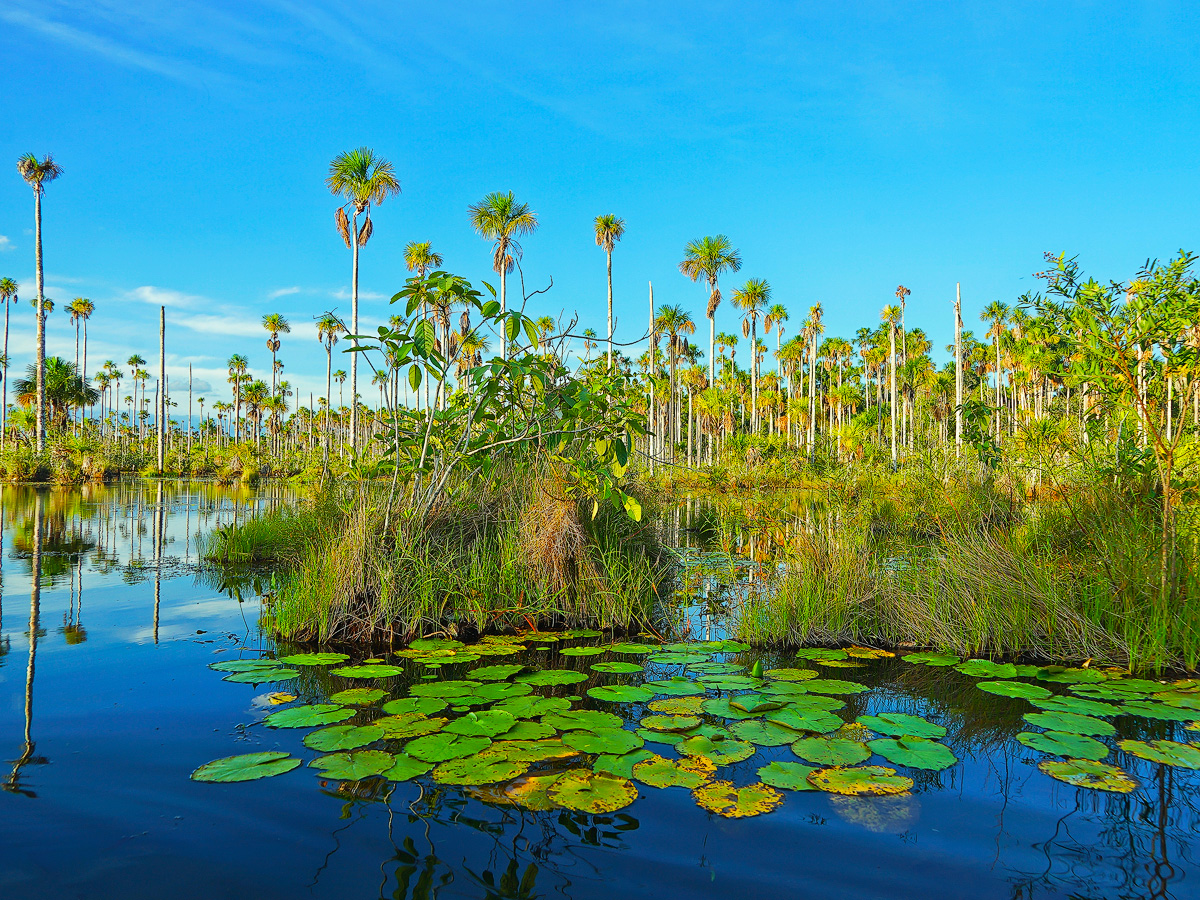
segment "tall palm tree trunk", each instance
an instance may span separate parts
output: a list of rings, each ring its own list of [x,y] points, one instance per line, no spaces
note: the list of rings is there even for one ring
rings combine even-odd
[[[889,322],[890,343],[889,364],[889,396],[890,418],[890,436],[892,465],[894,470],[898,461],[897,434],[896,383],[896,355],[895,326],[894,322]]]
[[[611,249],[606,251],[607,261],[607,312],[608,342],[607,369],[610,374],[613,367],[613,301],[612,278],[612,254]]]
[[[7,374],[9,363],[8,354],[10,307],[10,303],[5,299],[5,308],[4,345],[3,349],[4,357],[4,368],[1,376],[3,385],[3,405],[0,409],[0,450],[4,449],[6,440],[7,428]]]
[[[36,404],[36,448],[39,453],[45,450],[46,424],[45,355],[44,272],[43,267],[41,191],[35,189],[35,260],[37,297],[36,308]]]
[[[357,224],[358,212],[356,207],[353,223],[352,233],[354,238],[353,243],[352,300],[352,320],[351,327],[354,345],[358,346],[357,336],[359,332],[358,315],[359,252],[359,228]],[[357,395],[357,371],[358,353],[351,353],[351,383],[352,387],[351,428],[351,448],[356,451],[358,446],[357,435],[358,420]]]

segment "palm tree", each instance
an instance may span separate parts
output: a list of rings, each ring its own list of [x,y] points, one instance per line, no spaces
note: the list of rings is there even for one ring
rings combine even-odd
[[[667,347],[669,363],[669,371],[670,395],[676,406],[671,418],[670,428],[673,449],[674,445],[674,431],[678,423],[677,390],[677,368],[678,360],[686,348],[687,343],[683,335],[695,333],[695,325],[689,314],[680,306],[664,305],[659,307],[655,320],[656,332],[664,333],[667,337]]]
[[[823,306],[818,303],[810,307],[809,324],[808,331],[810,343],[809,372],[810,394],[810,402],[808,432],[808,441],[810,458],[815,454],[816,438],[817,406],[817,398],[818,386],[816,371],[817,348],[820,336],[823,332],[822,320],[823,316]]]
[[[44,283],[41,201],[46,185],[60,177],[64,171],[48,154],[41,160],[29,152],[18,159],[17,168],[22,177],[33,190],[35,197],[35,264],[37,297],[35,302],[37,337],[36,359],[37,373],[36,449],[40,454],[45,448],[46,407],[45,388],[45,328]]]
[[[52,419],[59,425],[64,425],[68,413],[71,409],[94,403],[98,396],[96,390],[88,385],[72,362],[56,356],[44,360],[45,375],[42,386],[42,393],[49,407]],[[27,376],[13,383],[19,404],[27,405],[36,402],[38,397],[37,370],[35,363],[27,368]]]
[[[274,394],[276,383],[276,354],[280,346],[279,335],[283,333],[290,333],[290,324],[282,314],[276,313],[262,315],[262,326],[269,334],[269,338],[266,344],[272,355],[272,376],[271,393]]]
[[[893,305],[889,305],[882,310],[881,319],[889,325],[890,348],[889,355],[889,394],[890,416],[890,434],[892,465],[896,467],[898,460],[897,435],[896,384],[896,327],[900,320],[901,312],[900,307]]]
[[[610,373],[612,369],[613,353],[612,341],[613,337],[613,301],[612,278],[612,252],[616,242],[622,238],[625,228],[624,220],[612,214],[596,216],[594,223],[596,244],[605,250],[607,259],[608,315],[607,321],[608,331],[608,347],[607,368]]]
[[[5,308],[5,317],[3,355],[4,365],[0,377],[3,383],[3,397],[0,409],[0,449],[4,449],[7,429],[7,372],[9,360],[8,351],[10,308],[10,303],[18,302],[18,283],[10,277],[0,278],[0,300]]]
[[[94,304],[89,299],[80,297],[75,299],[66,307],[70,314],[70,321],[76,325],[76,367],[86,381],[87,361],[87,345],[86,324],[94,310]],[[83,354],[81,363],[79,348],[79,341],[80,323],[82,323],[83,331]]]
[[[787,321],[789,317],[786,309],[781,303],[773,303],[767,311],[764,320],[764,334],[769,334],[774,327],[777,340],[776,356],[777,360],[782,347],[783,323]]]
[[[127,362],[131,370],[130,376],[133,382],[133,404],[137,407],[138,383],[140,376],[140,371],[139,366],[146,365],[146,360],[138,354],[135,354],[130,356]]]
[[[1000,348],[1001,337],[1004,332],[1004,324],[1011,309],[1005,304],[999,301],[994,301],[983,309],[980,314],[981,321],[986,322],[991,321],[992,326],[988,333],[993,338],[995,350],[995,377],[996,381],[995,396],[996,440],[1000,441],[1002,395],[1001,388],[1002,369],[1001,365]]]
[[[243,382],[247,380],[248,359],[239,354],[234,354],[227,360],[227,368],[229,375],[227,381],[232,385],[234,393],[234,404],[232,422],[235,443],[241,441],[241,390]]]
[[[318,339],[325,347],[327,354],[327,385],[326,398],[331,397],[332,371],[331,366],[332,348],[337,342],[344,329],[339,319],[331,313],[327,313],[317,321],[317,329]],[[329,405],[327,398],[325,413],[325,434],[323,468],[327,473],[328,464],[330,436]]]
[[[438,270],[443,264],[443,257],[439,254],[432,250],[431,242],[411,242],[405,247],[404,254],[405,263],[408,271],[415,272],[418,278],[423,279],[431,267]],[[422,319],[428,319],[428,300],[422,297]],[[427,377],[422,376],[425,383],[426,407],[429,403],[429,387]],[[416,405],[419,405],[419,396]]]
[[[500,277],[501,314],[506,314],[506,274],[514,269],[515,260],[522,258],[522,250],[515,237],[532,234],[538,224],[536,214],[524,203],[518,203],[511,191],[507,193],[493,192],[468,208],[472,227],[483,238],[494,241],[493,254],[493,268]],[[502,358],[507,361],[508,347],[507,332],[503,326]]]
[[[363,147],[339,155],[330,163],[326,184],[333,194],[345,198],[346,202],[338,207],[335,217],[338,229],[346,244],[353,251],[351,337],[357,347],[358,323],[358,297],[359,251],[367,243],[373,232],[370,209],[372,203],[379,205],[389,196],[400,193],[400,184],[389,161],[374,154],[373,150]],[[352,396],[357,397],[357,367],[358,353],[351,353],[351,374]],[[357,449],[357,417],[358,405],[355,401],[351,419],[351,444]],[[349,220],[346,213],[347,206],[353,206],[353,217]],[[358,225],[360,215],[364,216],[363,226]]]
[[[750,338],[752,349],[758,346],[757,327],[759,318],[764,315],[771,295],[770,285],[764,280],[751,278],[740,288],[735,290],[732,297],[735,307],[742,310],[743,336]],[[751,428],[756,434],[758,430],[758,410],[757,406],[758,390],[758,366],[757,353],[752,353],[751,368]]]
[[[710,323],[709,374],[710,383],[715,383],[715,313],[722,298],[718,288],[718,278],[725,271],[738,272],[741,266],[740,255],[725,235],[705,236],[689,243],[685,248],[685,257],[679,264],[679,271],[694,282],[704,278],[709,289],[709,297],[706,313]]]

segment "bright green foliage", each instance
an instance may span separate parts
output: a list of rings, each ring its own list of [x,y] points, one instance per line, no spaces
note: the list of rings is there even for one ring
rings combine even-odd
[[[570,709],[570,701],[564,698],[551,698],[526,695],[507,699],[495,704],[492,709],[508,712],[518,719],[527,719],[565,711]]]
[[[865,685],[849,681],[832,679],[812,679],[807,681],[803,685],[808,692],[813,693],[832,694],[839,695],[863,693],[870,689]]]
[[[1068,712],[1040,712],[1027,714],[1022,718],[1029,723],[1049,730],[1066,732],[1075,734],[1108,736],[1116,733],[1113,725],[1100,719]]]
[[[750,712],[732,705],[732,698],[723,697],[705,699],[702,704],[702,710],[711,715],[732,719],[747,719],[757,717],[758,713]]]
[[[509,713],[496,710],[490,710],[481,712],[471,712],[453,720],[443,728],[444,732],[468,736],[478,736],[495,737],[508,731],[516,724],[516,718]]]
[[[1056,683],[1076,684],[1105,682],[1109,677],[1103,672],[1095,669],[1085,668],[1067,668],[1056,666],[1051,666],[1040,669],[1036,676],[1040,680]]]
[[[384,664],[362,664],[358,665],[345,666],[330,670],[331,674],[349,678],[358,678],[371,679],[391,677],[403,674],[403,669],[397,666]]]
[[[941,739],[946,735],[946,730],[943,726],[931,723],[922,718],[904,713],[885,712],[875,716],[867,715],[858,717],[858,723],[875,732],[898,737],[907,736]]]
[[[472,669],[469,673],[471,680],[486,681],[503,681],[521,672],[526,666],[513,664],[499,664]]]
[[[390,781],[407,781],[428,773],[433,767],[432,763],[412,757],[406,753],[395,754],[393,766],[383,773],[384,777]]]
[[[395,758],[392,754],[377,750],[360,750],[335,753],[315,758],[309,765],[322,771],[324,776],[336,780],[354,781],[385,773],[394,766]]]
[[[482,751],[493,742],[486,736],[469,736],[447,733],[436,733],[417,738],[406,745],[405,750],[411,756],[429,762],[437,763],[473,755]]]
[[[532,763],[555,759],[563,759],[577,756],[579,751],[564,744],[560,739],[519,740],[502,739],[495,742],[479,755],[493,755],[517,762]]]
[[[1029,748],[1053,755],[1075,758],[1101,760],[1109,755],[1109,747],[1090,737],[1065,732],[1047,731],[1042,733],[1026,732],[1019,733],[1016,737],[1019,742]]]
[[[753,744],[730,739],[716,740],[700,735],[687,738],[675,746],[682,755],[705,757],[718,766],[731,764],[747,759],[756,752]]]
[[[276,751],[265,751],[222,758],[205,764],[193,771],[190,777],[195,781],[220,783],[249,781],[283,774],[296,768],[301,764],[300,760],[290,757],[286,752]]]
[[[264,720],[265,725],[275,728],[310,727],[338,723],[355,716],[355,711],[333,704],[315,704],[284,709],[268,715]]]
[[[936,741],[925,738],[908,736],[899,738],[881,738],[869,741],[867,745],[871,751],[883,757],[893,764],[928,770],[940,770],[955,764],[957,759],[950,749]]]
[[[642,687],[652,690],[657,695],[663,695],[676,697],[704,695],[705,691],[703,686],[683,677],[676,676],[669,679],[644,682]]]
[[[223,680],[235,683],[244,683],[257,684],[286,681],[298,677],[299,671],[293,668],[281,667],[256,667],[245,671],[239,672],[226,676]]]
[[[632,642],[625,642],[612,645],[608,648],[612,653],[631,655],[644,655],[656,652],[660,649],[658,645]]]
[[[643,702],[651,700],[654,696],[654,692],[648,688],[625,685],[608,685],[588,689],[587,694],[594,699],[618,703]]]
[[[961,658],[950,654],[935,652],[918,652],[902,656],[903,661],[915,664],[921,664],[938,667],[955,666],[962,662]]]
[[[692,729],[699,725],[701,720],[697,716],[687,715],[650,715],[642,718],[640,723],[643,728],[658,732],[680,732]]]
[[[384,737],[384,729],[374,724],[362,726],[346,725],[335,725],[319,729],[308,734],[304,739],[305,746],[323,752],[358,749]]]
[[[691,696],[689,697],[667,698],[652,701],[647,704],[647,709],[653,712],[671,715],[695,715],[701,711],[704,700],[702,696]]]
[[[1048,698],[1036,698],[1029,700],[1032,705],[1045,711],[1066,712],[1084,715],[1105,717],[1119,715],[1120,707],[1108,703],[1072,696],[1053,696]]]
[[[476,696],[479,689],[483,687],[481,682],[470,680],[450,680],[416,684],[410,687],[410,694],[416,697],[433,697],[443,699],[449,699]]]
[[[821,662],[847,660],[848,654],[845,650],[835,649],[813,648],[802,648],[796,652],[796,658]]]
[[[620,717],[614,714],[595,710],[569,710],[542,715],[542,723],[561,731],[584,730],[592,731],[600,729],[618,729],[622,727],[623,721]]]
[[[500,735],[499,739],[508,741],[521,740],[539,740],[549,737],[555,733],[554,729],[539,722],[520,720],[515,722],[512,728]],[[492,710],[499,713],[501,710]]]
[[[632,663],[619,661],[607,661],[593,664],[590,668],[594,671],[606,673],[623,674],[632,674],[644,671],[644,667],[640,665]]]
[[[732,708],[755,714],[761,714],[784,707],[786,704],[781,698],[759,694],[742,694],[730,698],[730,704]]]
[[[956,670],[964,674],[974,677],[984,677],[1001,679],[1017,678],[1017,667],[1011,663],[1001,664],[985,659],[971,659],[955,666]]]
[[[587,646],[575,646],[562,648],[558,651],[565,656],[578,657],[600,655],[606,652],[607,648],[603,647]]]
[[[382,712],[391,715],[405,715],[416,713],[426,717],[445,710],[449,703],[442,699],[426,697],[407,697],[389,701],[382,706]]]
[[[897,775],[894,769],[881,766],[860,766],[858,767],[835,767],[815,770],[808,777],[809,784],[818,789],[832,793],[853,796],[872,796],[898,794],[906,792],[912,788],[914,782],[911,778]]]
[[[733,736],[740,740],[760,746],[781,746],[791,743],[796,740],[796,733],[793,729],[769,722],[755,719],[738,722],[731,726],[730,730]]]
[[[440,717],[427,717],[418,712],[386,717],[375,720],[374,725],[384,730],[387,737],[394,739],[407,739],[431,734],[442,730],[447,723],[448,719]]]
[[[382,689],[368,688],[352,688],[332,694],[329,698],[331,702],[348,705],[371,705],[387,695]]]
[[[670,760],[659,756],[653,756],[634,765],[632,772],[635,779],[653,787],[662,788],[678,786],[690,789],[698,787],[708,781],[716,767],[701,757],[690,759]]]
[[[439,783],[457,785],[481,785],[507,781],[525,774],[528,769],[528,764],[487,754],[479,754],[441,763],[433,770],[432,778]]]
[[[568,669],[545,669],[519,676],[516,682],[533,686],[553,686],[577,683],[586,681],[588,676],[584,673]]]
[[[808,782],[808,776],[818,769],[795,762],[777,761],[759,768],[757,772],[760,781],[773,787],[790,790],[801,791],[817,790]]]
[[[828,733],[836,730],[844,724],[843,720],[830,712],[823,710],[805,710],[793,706],[784,709],[767,713],[765,717],[768,722],[783,726],[798,731],[807,731],[819,733]]]
[[[1023,682],[1007,681],[990,681],[977,683],[977,687],[986,692],[1002,696],[1027,699],[1044,698],[1051,696],[1051,692],[1047,689],[1040,686]]]
[[[860,742],[836,737],[809,737],[794,741],[791,745],[792,752],[800,758],[822,766],[842,766],[853,765],[864,761],[872,755],[866,744]]]
[[[644,741],[633,732],[618,728],[606,728],[587,731],[569,731],[563,735],[562,741],[565,745],[585,753],[609,755],[620,755],[641,748]]]
[[[313,666],[333,665],[348,660],[349,656],[345,654],[334,652],[314,652],[293,654],[281,658],[277,661],[288,665]]]
[[[256,670],[280,668],[284,660],[262,659],[249,659],[247,660],[229,660],[210,664],[209,668],[215,671],[236,673],[251,672]]]
[[[1196,718],[1195,711],[1159,703],[1141,702],[1133,701],[1121,705],[1119,714],[1165,721],[1186,722]]]
[[[1200,769],[1200,746],[1166,740],[1158,740],[1147,742],[1132,740],[1123,740],[1118,742],[1120,749],[1135,756],[1157,763],[1191,769]]]
[[[633,776],[633,767],[644,760],[653,758],[657,755],[646,749],[638,749],[621,755],[600,755],[596,760],[593,766],[593,771],[598,774],[603,773],[630,780]]]

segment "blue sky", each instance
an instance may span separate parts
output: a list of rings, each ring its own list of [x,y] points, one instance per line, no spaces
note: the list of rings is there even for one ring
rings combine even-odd
[[[381,3],[5,0],[0,15],[6,45],[0,159],[51,151],[66,171],[45,198],[47,294],[61,304],[78,295],[94,300],[88,365],[156,351],[158,303],[167,303],[169,367],[176,399],[190,362],[209,400],[227,395],[223,362],[233,351],[249,355],[254,373],[270,378],[261,314],[282,311],[295,327],[279,353],[301,398],[323,392],[324,360],[311,322],[327,308],[348,315],[349,254],[336,233],[324,175],[332,156],[363,144],[394,161],[404,193],[381,206],[362,263],[363,317],[368,324],[389,315],[386,300],[405,279],[401,249],[410,240],[431,240],[452,269],[474,280],[489,278],[490,248],[468,228],[466,206],[492,190],[512,190],[538,213],[542,227],[524,242],[528,284],[553,290],[530,307],[535,314],[579,314],[582,326],[604,330],[605,261],[590,232],[593,216],[611,211],[627,219],[627,233],[613,256],[619,339],[643,334],[648,280],[658,303],[684,304],[707,339],[703,291],[676,271],[686,241],[705,234],[727,233],[745,261],[726,289],[749,277],[766,278],[793,315],[784,337],[794,334],[811,303],[823,303],[827,333],[847,335],[877,319],[900,282],[911,288],[908,322],[926,329],[939,349],[951,338],[954,284],[961,281],[968,328],[990,300],[1010,301],[1034,286],[1043,251],[1067,251],[1101,277],[1126,278],[1144,259],[1200,246],[1197,230],[1200,28],[1184,3],[836,4],[452,3],[439,6]],[[33,290],[32,195],[9,162],[0,172],[0,270]],[[15,309],[11,354],[20,366],[32,356],[32,309],[24,302]],[[50,321],[50,351],[72,356],[74,330],[57,311]],[[717,313],[718,330],[738,330],[728,302]]]

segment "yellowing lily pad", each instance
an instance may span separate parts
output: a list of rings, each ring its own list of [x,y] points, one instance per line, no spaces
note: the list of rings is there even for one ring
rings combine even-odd
[[[549,789],[550,799],[556,804],[569,809],[595,814],[614,812],[631,804],[638,798],[637,787],[629,780],[602,773],[595,773],[585,770],[571,770],[560,777]]]
[[[653,787],[662,788],[680,786],[692,789],[708,781],[712,773],[702,766],[689,766],[690,760],[671,760],[658,756],[653,756],[634,765],[632,772],[635,779]]]
[[[518,762],[532,763],[555,759],[565,759],[578,756],[579,751],[564,744],[561,740],[553,738],[532,740],[500,740],[495,742],[479,755],[498,756]]]
[[[705,757],[718,766],[732,764],[748,758],[756,752],[753,744],[731,739],[717,740],[701,735],[695,735],[677,744],[676,749],[683,755]]]
[[[442,730],[448,720],[442,717],[426,717],[417,712],[408,714],[384,717],[377,719],[373,724],[383,730],[387,738],[398,739],[407,739],[431,734]]]
[[[335,693],[329,697],[331,702],[348,705],[369,705],[374,703],[386,696],[386,692],[380,689],[366,688],[352,688]]]
[[[702,708],[703,698],[699,696],[686,697],[666,698],[652,701],[647,704],[647,709],[654,712],[671,715],[694,715],[700,712]]]
[[[1137,783],[1117,766],[1087,759],[1069,759],[1065,760],[1043,760],[1038,767],[1043,773],[1077,787],[1121,793],[1128,793],[1136,789]]]
[[[478,755],[446,761],[434,768],[432,775],[433,779],[442,784],[465,785],[476,785],[489,784],[511,780],[524,774],[530,766],[526,763],[487,754]]]
[[[808,777],[809,784],[818,789],[832,793],[851,796],[877,796],[904,793],[911,789],[914,783],[912,778],[897,775],[894,769],[881,766],[860,766],[856,767],[834,767],[815,770]]]
[[[699,725],[701,720],[697,716],[685,715],[650,715],[641,719],[640,725],[644,728],[658,732],[678,732],[687,731]]]
[[[298,767],[302,762],[281,751],[264,751],[228,757],[214,760],[199,767],[191,773],[191,779],[196,781],[223,783],[250,781],[283,774]]]
[[[775,668],[767,670],[763,673],[765,677],[781,681],[801,682],[817,678],[819,674],[816,670],[799,668]]]
[[[737,818],[761,815],[773,811],[783,802],[783,795],[770,786],[760,783],[742,787],[738,787],[728,781],[715,781],[693,789],[693,796],[699,806],[710,812],[729,818]]]
[[[403,674],[403,669],[397,666],[385,664],[362,664],[358,665],[344,666],[330,670],[330,673],[341,677],[371,679],[391,677]]]

